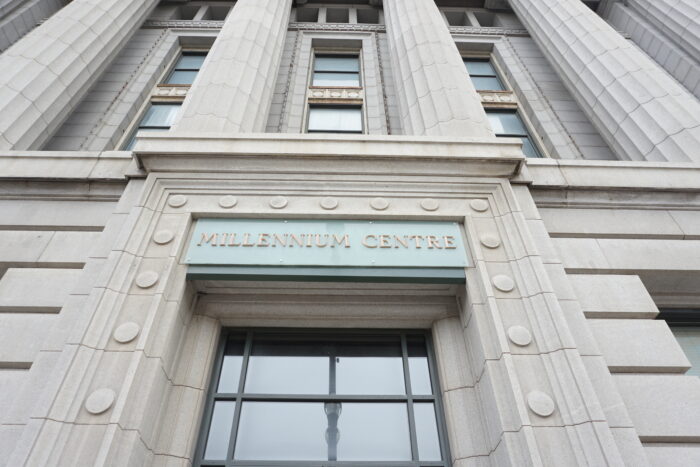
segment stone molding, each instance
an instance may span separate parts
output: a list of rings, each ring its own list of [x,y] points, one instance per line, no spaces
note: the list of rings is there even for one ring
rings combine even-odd
[[[362,103],[364,98],[364,92],[363,88],[332,88],[310,87],[308,91],[308,101],[314,103],[321,103],[325,102],[330,103]]]
[[[489,91],[477,90],[483,105],[488,108],[517,108],[518,104],[517,98],[514,92],[510,91]]]

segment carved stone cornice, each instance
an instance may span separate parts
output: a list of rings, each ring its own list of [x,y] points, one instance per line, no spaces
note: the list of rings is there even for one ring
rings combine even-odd
[[[491,91],[477,90],[484,107],[491,108],[517,108],[517,99],[515,95],[512,91]]]
[[[189,86],[175,85],[165,85],[161,84],[156,86],[155,90],[153,91],[152,96],[155,99],[160,99],[169,100],[173,99],[178,100],[182,100],[185,98],[190,87]]]
[[[330,31],[339,31],[343,32],[347,31],[354,32],[385,32],[386,28],[384,24],[361,24],[339,23],[322,23],[300,22],[291,22],[289,25],[289,30],[307,30]]]
[[[213,20],[196,20],[198,21],[190,20],[146,20],[143,25],[144,28],[185,28],[208,29],[221,29],[225,21]]]
[[[513,29],[497,27],[485,27],[463,26],[450,26],[449,29],[451,34],[467,34],[490,35],[496,35],[501,36],[505,35],[512,36],[529,36],[527,29]]]
[[[364,96],[363,88],[345,88],[331,87],[327,88],[323,87],[309,87],[308,100],[312,103],[362,103]]]

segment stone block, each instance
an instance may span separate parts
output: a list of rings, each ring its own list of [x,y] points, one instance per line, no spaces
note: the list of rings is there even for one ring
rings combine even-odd
[[[569,274],[568,277],[584,313],[588,318],[654,318],[658,313],[657,307],[638,276],[634,275],[595,275]]]
[[[673,219],[672,211],[656,210],[595,209],[576,209],[540,208],[540,213],[549,233],[561,236],[621,237],[627,235],[632,235],[636,237],[651,236],[662,236],[672,238],[683,238],[684,232]]]
[[[80,269],[46,269],[24,268],[10,268],[0,280],[0,311],[55,313],[59,312],[72,289],[77,283],[82,272]]]
[[[688,443],[645,443],[643,447],[650,464],[655,467],[684,467],[700,465],[700,444]]]
[[[691,366],[689,362],[665,321],[658,320],[620,319],[589,319],[587,322],[597,341],[607,365],[612,373],[642,373],[646,372],[663,373],[683,373]]]
[[[635,428],[642,442],[700,442],[700,378],[691,376],[673,375],[626,375],[618,374],[612,376],[624,401]]]

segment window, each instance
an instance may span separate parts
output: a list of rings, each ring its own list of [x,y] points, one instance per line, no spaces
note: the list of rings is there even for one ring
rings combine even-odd
[[[349,466],[360,462],[373,466],[447,466],[449,462],[437,381],[429,346],[429,336],[422,332],[294,333],[261,330],[242,332],[230,331],[223,336],[210,390],[197,456],[197,465],[298,465]]]
[[[525,127],[517,111],[513,110],[493,110],[487,109],[486,112],[492,128],[497,136],[508,137],[516,137],[521,139],[523,144],[523,152],[526,157],[538,158],[542,157],[538,150],[531,140],[529,133]]]
[[[678,342],[692,366],[686,373],[686,375],[700,377],[700,309],[661,309],[657,319],[662,319],[666,321]]]
[[[316,55],[314,61],[314,68],[312,86],[333,87],[360,87],[360,68],[358,55]]]
[[[362,112],[361,106],[335,106],[311,105],[309,109],[308,122],[308,132],[335,133],[363,133]]]
[[[464,63],[467,70],[476,90],[503,91],[505,88],[499,78],[490,60],[486,59],[475,59],[465,58]]]
[[[151,103],[139,124],[133,133],[128,143],[125,147],[125,150],[131,150],[135,142],[136,134],[141,131],[169,130],[182,103]]]
[[[179,85],[191,85],[200,69],[206,57],[206,53],[198,52],[183,52],[166,81],[165,84]]]

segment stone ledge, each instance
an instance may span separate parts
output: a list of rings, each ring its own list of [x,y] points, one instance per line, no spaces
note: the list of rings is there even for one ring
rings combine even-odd
[[[570,161],[547,159],[527,159],[526,169],[512,182],[529,183],[532,188],[563,189],[579,188],[594,189],[638,189],[668,191],[700,191],[700,165],[695,163],[677,162],[648,162],[580,160]]]
[[[76,151],[1,151],[0,156],[0,179],[43,179],[58,180],[63,179],[88,181],[92,180],[125,181],[127,172],[132,161],[131,151],[110,151],[98,152]]]
[[[198,171],[226,172],[265,168],[284,172],[389,173],[421,175],[512,177],[518,173],[524,160],[518,138],[472,138],[314,134],[247,134],[235,137],[229,135],[164,132],[161,134],[147,134],[138,138],[134,153],[140,167],[149,172]]]

